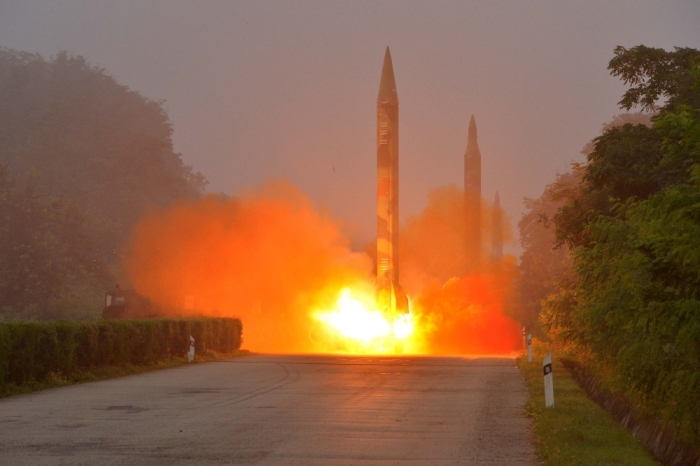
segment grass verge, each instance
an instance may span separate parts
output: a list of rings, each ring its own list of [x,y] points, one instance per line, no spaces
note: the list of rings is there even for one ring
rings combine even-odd
[[[188,364],[186,357],[176,357],[153,363],[141,365],[135,365],[131,364],[119,366],[109,366],[99,367],[84,371],[72,373],[70,377],[65,377],[55,374],[50,374],[49,378],[41,382],[30,383],[19,386],[12,384],[6,385],[0,392],[0,398],[54,388],[82,383],[99,381],[113,378],[182,366]],[[196,354],[194,363],[208,362],[251,354],[246,350],[236,350],[229,353],[219,353],[211,351],[200,354]]]
[[[610,414],[590,399],[563,366],[555,353],[553,359],[554,389],[555,408],[545,408],[542,361],[545,353],[535,353],[532,363],[528,363],[526,354],[517,358],[518,367],[524,376],[530,395],[526,408],[526,412],[533,422],[534,438],[540,460],[544,466],[567,466],[622,465],[637,466],[658,465],[641,444],[625,429],[614,421]]]

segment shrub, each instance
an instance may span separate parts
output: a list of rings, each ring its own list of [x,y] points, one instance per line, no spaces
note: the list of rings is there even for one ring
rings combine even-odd
[[[0,323],[0,391],[11,385],[17,386],[46,380],[53,375],[66,377],[95,368],[109,366],[147,365],[175,357],[184,357],[188,351],[190,335],[194,337],[196,352],[230,353],[240,348],[242,327],[240,320],[219,318],[215,319],[194,319],[114,320],[95,322],[69,322],[61,321],[39,322],[16,322]]]

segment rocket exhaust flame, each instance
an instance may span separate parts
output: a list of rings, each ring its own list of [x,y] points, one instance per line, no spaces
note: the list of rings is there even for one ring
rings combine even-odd
[[[370,310],[361,302],[351,296],[350,290],[345,289],[338,300],[336,311],[316,314],[314,317],[328,325],[337,331],[343,336],[364,342],[367,342],[380,337],[386,337],[392,334],[392,326],[382,312],[378,310]]]
[[[321,311],[312,315],[315,319],[325,324],[340,337],[354,341],[355,352],[378,354],[385,353],[395,353],[398,344],[403,344],[402,352],[407,352],[409,344],[413,343],[410,339],[414,333],[414,324],[409,314],[402,314],[391,317],[380,311],[376,303],[368,295],[363,299],[358,297],[349,289],[343,289],[334,309],[329,311]]]

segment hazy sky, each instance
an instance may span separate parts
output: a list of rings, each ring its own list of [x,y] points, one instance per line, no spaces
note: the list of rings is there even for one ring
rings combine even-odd
[[[56,1],[0,0],[0,46],[51,55],[61,50],[83,55],[123,83],[151,98],[164,100],[174,126],[174,142],[186,162],[209,178],[211,190],[230,193],[259,184],[269,177],[286,177],[345,222],[356,245],[373,238],[375,229],[376,99],[384,49],[391,46],[400,103],[400,188],[402,220],[425,207],[429,189],[453,183],[461,187],[469,115],[476,116],[482,157],[484,198],[492,199],[496,189],[513,224],[521,217],[523,196],[538,196],[556,173],[567,170],[572,160],[581,160],[580,150],[615,113],[625,87],[605,69],[615,46],[700,47],[700,0],[674,1],[641,0],[392,2],[388,1],[248,2],[218,1]]]

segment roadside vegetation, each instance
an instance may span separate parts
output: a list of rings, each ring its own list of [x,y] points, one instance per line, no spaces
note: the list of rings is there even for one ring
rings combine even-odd
[[[616,117],[584,150],[587,162],[573,165],[571,173],[560,175],[539,198],[525,202],[529,210],[519,225],[523,247],[521,299],[529,314],[529,329],[563,348],[609,391],[621,395],[646,419],[662,421],[683,441],[700,451],[700,230],[700,50],[679,47],[672,51],[639,46],[628,49],[617,47],[608,69],[629,87],[619,104],[623,110],[642,110]],[[534,413],[540,434],[556,425],[548,416]],[[566,388],[569,380],[561,368],[559,384]],[[570,438],[571,449],[577,439]]]
[[[527,416],[532,418],[536,449],[543,466],[583,466],[602,465],[649,466],[658,464],[632,434],[621,426],[601,407],[592,401],[564,367],[556,353],[553,358],[553,366],[555,397],[555,408],[545,408],[542,361],[546,354],[542,346],[536,340],[532,364],[528,363],[526,353],[517,359],[518,366],[526,381],[530,396],[526,409]]]
[[[0,320],[97,318],[100,314],[104,290],[113,288],[115,283],[128,287],[121,259],[123,249],[135,224],[148,208],[168,206],[176,200],[200,197],[207,182],[202,175],[193,171],[173,149],[171,124],[161,101],[154,101],[118,83],[102,69],[89,64],[83,57],[60,53],[50,58],[0,47],[0,220]]]
[[[195,360],[212,360],[240,353],[242,327],[239,319],[165,319],[88,322],[69,322],[65,321],[0,323],[0,397],[46,388],[80,382],[95,380],[185,364],[191,336],[195,338]]]

